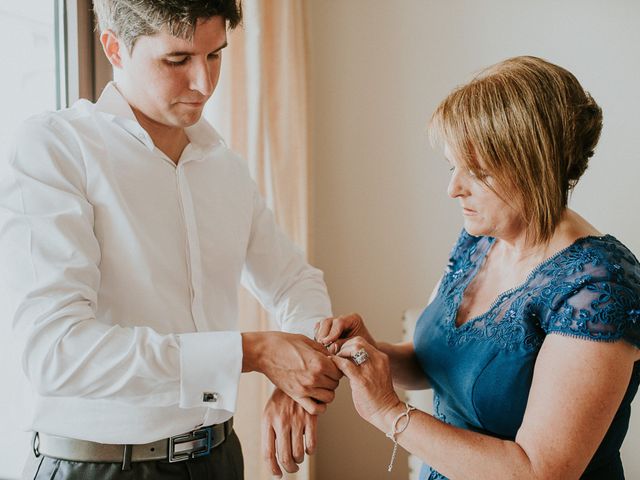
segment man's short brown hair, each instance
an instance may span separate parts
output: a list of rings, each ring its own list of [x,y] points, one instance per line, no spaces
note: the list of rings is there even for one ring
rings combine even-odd
[[[569,193],[586,169],[598,141],[602,126],[602,111],[590,95],[582,87],[573,74],[563,68],[536,57],[522,56],[506,60],[486,69],[470,82],[454,90],[437,108],[430,122],[431,139],[444,141],[464,166],[481,179],[488,173],[494,181],[490,187],[520,212],[529,237],[535,244],[549,240],[567,206]]]
[[[153,35],[163,30],[176,37],[191,40],[198,20],[219,16],[224,18],[230,30],[234,28],[242,21],[242,11],[241,0],[92,0],[99,27],[103,31],[109,29],[113,31],[119,39],[123,41],[129,51],[133,49],[136,41],[140,36]]]

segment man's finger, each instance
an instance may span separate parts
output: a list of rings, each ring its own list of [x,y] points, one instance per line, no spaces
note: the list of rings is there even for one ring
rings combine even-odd
[[[295,398],[296,402],[308,413],[311,415],[319,415],[325,412],[327,407],[325,403],[319,403],[315,401],[309,397],[304,397],[300,398]]]
[[[318,379],[317,387],[328,388],[335,388],[338,386],[335,383],[339,381],[342,375],[337,368],[336,370],[335,364],[330,360],[330,356],[324,348],[320,346],[323,350],[322,353],[322,357],[320,360],[320,368],[324,378]]]
[[[316,385],[316,387],[325,389],[334,390],[339,386],[340,381],[325,375],[324,379]],[[332,361],[332,366],[339,374],[341,379],[343,375],[336,367]]]
[[[342,377],[342,373],[336,368],[334,363],[332,361],[328,366],[328,367],[324,373],[326,377],[332,381],[327,384],[322,384],[323,387],[331,388],[331,385],[339,381]],[[329,359],[329,356],[326,358]],[[333,388],[337,388],[337,386]]]
[[[317,416],[313,415],[306,415],[305,422],[304,432],[305,448],[307,455],[311,455],[315,453],[317,442]]]
[[[310,390],[308,396],[317,401],[322,403],[327,404],[331,403],[335,398],[335,394],[334,390],[321,388],[315,388]]]
[[[305,448],[304,450],[304,422],[292,422],[291,436],[291,440],[292,454],[294,460],[298,465],[304,461]],[[300,412],[305,417],[311,416],[310,415]]]
[[[278,455],[278,459],[281,465],[288,473],[295,473],[299,468],[293,459],[291,447],[291,430],[287,428],[277,432],[276,443]]]
[[[273,475],[281,477],[282,473],[277,461],[276,454],[275,440],[276,436],[274,430],[268,422],[264,425],[262,434],[263,438],[263,453],[265,461],[270,464],[270,469]]]

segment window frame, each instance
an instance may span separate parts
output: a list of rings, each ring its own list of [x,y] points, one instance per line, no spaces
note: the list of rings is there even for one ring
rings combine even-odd
[[[81,98],[96,101],[105,85],[112,79],[113,75],[111,64],[102,52],[102,47],[99,40],[100,33],[96,27],[91,0],[56,0],[56,35],[58,42],[56,51],[58,70],[58,108],[68,107]]]

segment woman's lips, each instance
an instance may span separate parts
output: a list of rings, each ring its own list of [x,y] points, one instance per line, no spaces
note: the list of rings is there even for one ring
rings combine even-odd
[[[478,213],[474,210],[470,209],[466,207],[462,207],[463,213],[465,215],[475,215]]]

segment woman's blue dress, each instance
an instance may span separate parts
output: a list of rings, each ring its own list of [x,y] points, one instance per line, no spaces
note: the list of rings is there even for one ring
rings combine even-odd
[[[514,439],[523,419],[537,355],[546,336],[555,333],[596,341],[616,341],[622,339],[640,348],[640,263],[625,246],[612,236],[582,238],[536,267],[523,284],[500,295],[487,311],[456,328],[456,315],[466,287],[478,272],[495,240],[490,237],[474,237],[463,231],[452,251],[448,265],[434,300],[423,312],[416,325],[414,344],[418,360],[434,391],[434,415],[442,421],[455,426],[504,439]],[[640,362],[636,362],[626,394],[605,437],[581,478],[609,480],[625,479],[619,451],[628,428],[631,404],[640,383]],[[446,478],[425,464],[421,470],[420,480]],[[567,397],[567,409],[571,409],[571,399]]]

